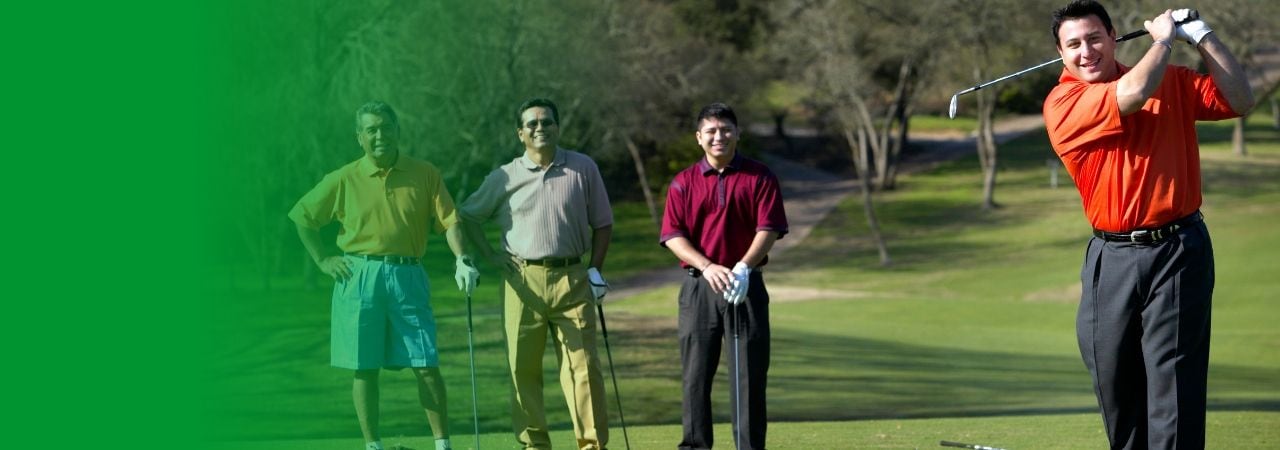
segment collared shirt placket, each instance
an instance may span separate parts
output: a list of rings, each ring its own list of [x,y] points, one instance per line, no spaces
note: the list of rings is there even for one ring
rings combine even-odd
[[[723,171],[717,173],[717,180],[715,189],[716,189],[715,193],[717,201],[717,209],[721,211],[725,209],[727,203],[726,192],[726,173]]]
[[[388,203],[393,203],[394,198],[394,194],[392,190],[388,188],[388,184],[389,178],[391,174],[391,169],[390,168],[379,171],[375,176],[379,178],[386,198]]]

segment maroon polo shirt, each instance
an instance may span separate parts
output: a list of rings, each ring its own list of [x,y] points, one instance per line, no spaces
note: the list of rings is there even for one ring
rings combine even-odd
[[[703,157],[695,164],[677,174],[669,186],[659,243],[665,247],[667,241],[676,237],[685,237],[700,252],[716,264],[731,267],[743,258],[749,249],[756,232],[765,230],[776,232],[780,238],[789,231],[778,180],[771,170],[761,163],[738,154],[722,172],[717,172]],[[767,261],[767,257],[758,266],[763,266]]]

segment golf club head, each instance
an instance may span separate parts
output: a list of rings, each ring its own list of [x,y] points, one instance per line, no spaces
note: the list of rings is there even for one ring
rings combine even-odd
[[[958,99],[958,94],[952,96],[950,101],[949,112],[949,118],[954,119],[957,113]]]

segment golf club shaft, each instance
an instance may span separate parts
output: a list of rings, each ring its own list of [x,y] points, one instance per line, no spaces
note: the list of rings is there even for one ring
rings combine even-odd
[[[617,404],[619,414],[619,418],[622,425],[625,447],[630,450],[629,438],[621,401],[619,388],[617,383],[616,374],[610,348],[605,318],[601,301],[597,298],[596,302],[597,310],[600,321],[602,333],[610,368],[610,372],[615,394],[615,400]]]
[[[981,445],[963,443],[944,440],[940,442],[940,445],[946,447],[965,448],[973,450],[1004,450],[998,448],[985,446]]]
[[[986,87],[1009,79],[1014,78],[1050,65],[1061,62],[1063,58],[1059,57],[993,80],[982,83],[958,92],[952,96],[948,114],[950,118],[954,119],[957,107],[956,107],[958,96],[979,90]],[[1116,39],[1117,43],[1126,41],[1135,38],[1149,34],[1148,30],[1142,29],[1128,33]],[[1199,19],[1198,11],[1191,10],[1187,18],[1181,21],[1175,22],[1175,26]]]
[[[740,352],[739,346],[740,342],[738,317],[737,304],[732,304],[730,307],[730,318],[733,327],[734,343],[734,384],[733,388],[735,399],[735,421],[734,425],[735,449],[741,450],[740,436],[743,431],[740,426],[742,418],[741,410],[740,373],[741,369]]]
[[[472,398],[474,431],[476,450],[480,450],[480,434],[478,414],[478,400],[476,380],[475,355],[474,348],[474,338],[472,306],[472,298],[468,292],[466,300],[468,342]]]
[[[979,84],[958,93],[960,95],[978,90],[990,85],[998,83],[1008,79],[1017,77],[1055,63],[1061,62],[1062,58],[1061,57],[1047,61],[1000,78]],[[1124,35],[1116,40],[1117,43],[1126,41],[1131,39],[1149,34],[1148,30],[1139,30]]]

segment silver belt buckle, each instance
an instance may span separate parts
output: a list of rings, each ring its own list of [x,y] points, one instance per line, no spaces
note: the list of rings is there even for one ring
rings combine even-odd
[[[1150,234],[1150,232],[1146,230],[1136,230],[1130,233],[1130,240],[1134,243],[1138,243],[1140,237],[1144,237]]]

